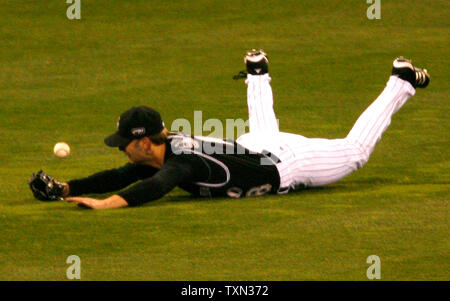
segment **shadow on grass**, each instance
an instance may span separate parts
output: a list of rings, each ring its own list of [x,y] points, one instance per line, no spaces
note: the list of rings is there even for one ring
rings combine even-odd
[[[372,189],[377,186],[399,184],[389,178],[377,177],[372,177],[368,178],[362,178],[349,181],[344,181],[321,187],[312,187],[304,188],[300,187],[294,191],[292,191],[287,194],[283,194],[280,196],[288,196],[293,195],[298,196],[305,195],[305,197],[312,194],[324,194],[328,195],[338,193],[348,193]],[[241,201],[245,198],[208,197],[198,197],[191,195],[186,192],[186,194],[180,195],[168,195],[159,200],[151,201],[143,205],[143,207],[165,206],[165,204],[182,203],[191,203],[208,202],[212,201],[220,203],[223,202],[230,202]],[[74,206],[55,207],[54,210],[89,210],[89,208],[73,205]],[[251,197],[251,199],[260,199],[271,198],[278,195],[276,194],[270,194],[262,196],[256,197]],[[110,195],[100,194],[90,194],[85,196],[100,199]],[[44,202],[50,205],[58,202],[53,201],[51,202]],[[30,203],[35,201],[37,206],[40,202],[30,199]],[[400,183],[403,185],[409,185],[413,183]]]

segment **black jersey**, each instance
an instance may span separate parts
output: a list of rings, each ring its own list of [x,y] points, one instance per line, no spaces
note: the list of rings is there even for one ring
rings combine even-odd
[[[99,172],[89,177],[68,182],[70,189],[70,195],[78,195],[90,193],[101,193],[120,190],[139,180],[143,180],[119,193],[131,206],[140,204],[160,198],[177,186],[197,196],[210,197],[240,197],[261,195],[266,193],[279,191],[280,179],[273,156],[257,153],[253,153],[233,140],[194,136],[178,133],[172,133],[166,143],[166,149],[163,168],[159,169],[149,166],[129,163],[119,168]]]
[[[252,196],[264,194],[270,192],[276,192],[280,184],[280,177],[273,160],[273,156],[251,152],[233,140],[207,137],[185,135],[180,133],[172,136],[169,143],[171,150],[173,156],[184,156],[188,155],[195,156],[201,159],[201,164],[197,168],[207,167],[207,177],[200,181],[188,181],[178,184],[181,188],[198,196],[227,196],[231,197]]]

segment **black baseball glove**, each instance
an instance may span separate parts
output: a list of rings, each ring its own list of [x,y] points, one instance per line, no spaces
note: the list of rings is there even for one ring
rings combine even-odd
[[[37,173],[33,173],[28,183],[29,183],[30,188],[33,193],[35,198],[42,201],[52,201],[63,200],[63,196],[62,198],[64,188],[64,184],[56,180],[52,177],[41,170]]]

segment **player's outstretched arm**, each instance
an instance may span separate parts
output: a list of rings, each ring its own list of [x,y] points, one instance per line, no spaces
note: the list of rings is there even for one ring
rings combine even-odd
[[[180,162],[176,160],[171,160],[166,163],[164,167],[152,177],[144,180],[124,191],[102,200],[85,197],[67,197],[66,201],[75,203],[83,207],[94,209],[112,209],[130,206],[138,206],[151,201],[161,198],[182,182],[192,178],[193,172],[193,167],[187,162]]]
[[[93,199],[95,198],[79,197],[70,197],[66,198],[67,203],[68,202],[73,202],[80,206],[92,209],[113,209],[125,207],[129,206],[125,199],[118,195],[111,195],[113,196],[107,198],[103,200]]]
[[[166,162],[163,168],[152,177],[144,180],[131,187],[124,191],[118,193],[122,198],[126,200],[129,206],[139,206],[144,204],[161,198],[172,190],[178,185],[183,182],[191,180],[195,180],[193,176],[195,172],[195,166],[191,165],[190,162],[184,161],[179,155],[177,157]]]
[[[102,171],[89,176],[85,178],[72,180],[67,183],[69,187],[69,196],[77,196],[95,193],[95,194],[99,194],[117,191],[126,187],[140,179],[142,175],[149,177],[156,173],[157,169],[152,167],[134,164],[128,163],[123,166],[118,168]]]

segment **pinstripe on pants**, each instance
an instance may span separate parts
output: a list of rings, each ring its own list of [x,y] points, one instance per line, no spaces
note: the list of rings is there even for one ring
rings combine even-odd
[[[259,152],[266,150],[277,156],[282,161],[276,165],[281,177],[281,191],[285,192],[289,189],[294,189],[299,186],[313,187],[326,185],[337,181],[362,167],[368,160],[376,144],[380,140],[383,133],[389,125],[393,114],[398,111],[409,98],[415,94],[415,90],[410,83],[394,76],[390,77],[384,90],[357,120],[347,137],[340,139],[306,138],[304,136],[280,132],[273,108],[273,97],[270,83],[271,77],[267,74],[258,76],[249,74],[246,81],[250,132],[238,138],[237,142],[253,151]]]

